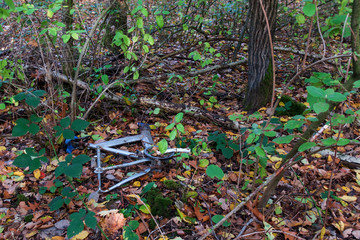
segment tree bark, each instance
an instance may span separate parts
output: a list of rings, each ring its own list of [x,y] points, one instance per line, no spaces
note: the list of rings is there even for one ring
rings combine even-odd
[[[249,0],[249,6],[250,16],[249,31],[248,76],[248,83],[246,96],[244,102],[246,109],[251,111],[255,111],[264,106],[271,100],[272,86],[272,77],[271,54],[270,41],[268,31],[266,24],[266,19],[259,0]],[[266,12],[266,16],[268,20],[272,35],[274,34],[277,10],[277,0],[264,0],[263,4]]]

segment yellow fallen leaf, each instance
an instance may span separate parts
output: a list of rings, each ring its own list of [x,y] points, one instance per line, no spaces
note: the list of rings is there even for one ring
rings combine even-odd
[[[321,154],[315,153],[317,154],[313,154],[312,157],[319,158],[323,157],[322,156]]]
[[[107,162],[114,156],[112,155],[107,155],[106,157],[101,160],[106,163]]]
[[[141,185],[140,181],[135,181],[133,184],[134,187],[140,187]]]
[[[39,232],[36,230],[34,231],[33,231],[29,233],[25,234],[26,239],[27,238],[30,238],[37,234]]]
[[[82,240],[87,238],[89,234],[90,233],[84,230],[83,231],[76,235],[71,239],[76,240]]]
[[[281,167],[281,163],[283,162],[279,161],[275,164],[274,168],[275,166],[275,169],[279,169]]]
[[[146,214],[150,214],[151,211],[150,206],[151,205],[146,204],[145,205],[141,205],[139,209],[140,211]]]
[[[283,159],[275,156],[271,156],[269,159],[273,162],[277,162],[282,160]]]
[[[283,122],[287,122],[288,120],[288,118],[286,117],[280,117],[280,121]]]
[[[186,222],[190,224],[192,224],[192,222],[185,217],[187,217],[180,209],[176,208],[177,211],[181,220]]]
[[[6,150],[6,147],[4,146],[0,146],[0,152]]]
[[[322,240],[323,239],[326,232],[326,228],[324,226],[321,230],[320,239]]]
[[[50,239],[53,240],[64,240],[65,238],[61,236],[54,236]]]
[[[185,127],[186,131],[187,131],[191,133],[192,132],[196,132],[196,129],[189,125],[188,125],[186,126]]]
[[[341,232],[343,232],[345,227],[344,223],[341,221],[340,221],[336,223],[333,223],[331,224]]]
[[[341,199],[347,202],[353,202],[357,201],[357,196],[349,196],[345,195],[345,196],[338,197]]]
[[[12,174],[15,176],[24,176],[24,173],[19,171],[17,171]]]
[[[38,179],[40,178],[41,174],[40,170],[38,169],[36,169],[36,171],[35,169],[33,173],[35,178]]]
[[[280,102],[279,105],[280,107],[284,107],[285,106],[284,102]]]
[[[355,190],[355,191],[360,192],[360,187],[354,186],[351,187]]]
[[[164,177],[159,180],[162,182],[164,181],[168,179],[165,177]]]
[[[226,135],[230,136],[228,135],[232,136],[236,136],[239,134],[235,133],[234,133],[230,131],[226,131],[226,133],[225,131]]]

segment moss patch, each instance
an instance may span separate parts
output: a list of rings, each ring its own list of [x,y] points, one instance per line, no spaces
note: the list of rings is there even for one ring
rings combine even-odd
[[[278,116],[285,116],[283,115],[289,116],[302,115],[306,108],[306,107],[307,106],[302,103],[296,101],[289,96],[287,95],[285,95],[281,97],[280,104],[281,102],[283,106],[278,106],[276,109],[275,115]]]
[[[169,198],[168,197],[164,198],[158,189],[151,189],[146,195],[146,197],[145,197],[148,202],[149,206],[150,204],[152,214],[155,215],[164,217],[168,217],[171,216],[171,212],[170,207],[173,203],[173,201]]]
[[[182,185],[172,180],[164,180],[164,182],[163,182],[166,188],[170,190],[180,190],[182,187]]]

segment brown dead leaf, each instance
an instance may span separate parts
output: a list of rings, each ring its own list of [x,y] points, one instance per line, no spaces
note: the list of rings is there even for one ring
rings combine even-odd
[[[100,223],[101,226],[104,230],[105,231],[110,234],[113,234],[122,229],[125,224],[126,220],[123,214],[122,213],[114,212],[116,213],[111,213],[106,216]]]
[[[210,219],[209,215],[208,215],[204,212],[200,212],[200,206],[199,204],[195,204],[197,205],[194,207],[194,211],[196,216],[199,221],[205,222]]]

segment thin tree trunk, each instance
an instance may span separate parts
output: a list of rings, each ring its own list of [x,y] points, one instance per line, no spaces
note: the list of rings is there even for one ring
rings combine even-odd
[[[247,91],[244,103],[246,108],[251,111],[255,111],[264,106],[270,101],[272,90],[272,78],[271,53],[270,43],[268,35],[268,30],[266,26],[266,20],[259,0],[250,0],[249,3],[250,18],[249,27],[249,45],[248,82]],[[277,10],[277,0],[267,0],[263,2],[264,6],[271,30],[274,35]]]

